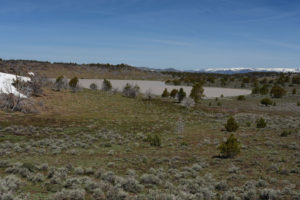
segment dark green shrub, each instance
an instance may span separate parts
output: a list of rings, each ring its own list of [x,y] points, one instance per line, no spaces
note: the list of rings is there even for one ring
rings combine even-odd
[[[33,172],[37,169],[36,168],[34,164],[25,162],[25,163],[22,164],[22,167],[27,169],[31,172]]]
[[[286,91],[281,87],[277,85],[274,85],[271,90],[270,93],[271,96],[275,98],[279,98],[283,97],[286,93]]]
[[[235,132],[239,127],[239,126],[233,117],[232,116],[226,121],[228,122],[224,125],[226,130],[229,132]]]
[[[265,84],[259,89],[259,93],[262,95],[264,95],[268,94],[269,90],[268,87],[269,86]]]
[[[178,95],[178,90],[177,89],[173,89],[170,94],[170,95],[172,98],[176,98],[177,93]]]
[[[262,99],[260,103],[266,106],[272,105],[273,101],[272,100],[268,98],[263,98],[265,99]]]
[[[162,94],[162,97],[165,98],[166,98],[170,96],[170,94],[167,89],[168,88],[165,88]]]
[[[289,131],[285,130],[279,135],[282,137],[286,137],[292,133],[292,131]]]
[[[104,147],[112,147],[112,144],[110,143],[106,143],[105,142]]]
[[[298,103],[297,101],[297,106],[300,106],[300,100]]]
[[[220,154],[222,157],[229,158],[233,157],[239,154],[240,152],[240,142],[235,138],[233,134],[232,134],[227,138],[226,142],[224,142],[217,148],[220,150]]]
[[[64,76],[61,76],[57,77],[55,82],[53,86],[53,90],[57,91],[61,91],[62,89],[66,89],[68,85],[68,81]]]
[[[143,141],[149,142],[151,146],[161,146],[161,141],[160,137],[156,134],[154,135],[148,135],[146,139]]]
[[[104,79],[102,85],[102,90],[105,91],[111,91],[112,87],[112,85],[110,81],[106,79]]]
[[[248,127],[252,126],[251,125],[251,122],[247,122],[246,125]]]
[[[294,96],[297,92],[296,88],[293,88],[292,93]]]
[[[60,75],[62,76],[58,76],[56,79],[56,82],[62,81],[64,78],[64,76]]]
[[[179,102],[181,102],[186,96],[186,92],[184,92],[183,88],[180,88],[180,89],[177,96]]]
[[[223,103],[219,102],[218,101],[217,106],[221,106],[222,104]]]
[[[258,94],[259,92],[259,88],[260,87],[256,86],[252,89],[252,94]]]
[[[72,78],[69,82],[69,86],[74,93],[78,88],[78,85],[79,79],[76,77]]]
[[[295,84],[300,84],[300,75],[296,75],[298,76],[294,76],[292,79],[292,83]]]
[[[189,144],[184,141],[179,144],[182,146],[189,146],[187,145]]]
[[[77,87],[78,81],[79,81],[77,77],[72,78],[69,82],[69,86],[72,87]]]
[[[246,100],[245,96],[243,95],[239,95],[237,98],[238,101],[242,101]]]
[[[267,124],[264,118],[261,118],[256,121],[257,128],[265,128]]]

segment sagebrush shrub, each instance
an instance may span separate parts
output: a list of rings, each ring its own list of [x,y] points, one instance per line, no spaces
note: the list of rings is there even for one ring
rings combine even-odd
[[[85,198],[85,190],[81,189],[77,189],[69,190],[63,189],[63,190],[58,192],[54,194],[53,198],[56,200],[84,200]]]
[[[98,87],[95,83],[91,83],[89,87],[91,88],[89,89],[96,90],[98,89]]]
[[[2,93],[1,95],[0,93],[0,109],[7,111],[21,112],[26,113],[34,113],[38,112],[37,105],[37,103],[31,98],[22,98],[11,93],[9,94]]]
[[[227,123],[225,125],[225,129],[229,132],[235,132],[239,127],[238,123],[237,123],[233,117],[231,116],[227,121]]]
[[[139,184],[137,180],[136,180],[132,177],[127,178],[122,184],[122,187],[125,191],[133,193],[140,193],[142,191],[143,187],[143,186]]]
[[[81,167],[76,167],[74,171],[75,174],[80,175],[84,174],[84,169]]]
[[[36,96],[38,97],[43,95],[43,87],[42,89],[43,83],[43,78],[40,77],[35,75],[36,76],[31,76],[31,80],[28,83],[28,85],[31,90],[31,95]]]
[[[277,190],[266,188],[267,189],[263,189],[260,193],[259,198],[262,200],[275,200],[280,199],[280,192],[277,191]]]
[[[144,97],[146,100],[151,100],[155,98],[155,96],[152,92],[151,89],[149,89],[145,92]]]
[[[113,184],[115,183],[116,178],[115,174],[111,171],[107,171],[109,172],[105,172],[101,175],[101,179],[109,182]]]
[[[152,174],[143,174],[141,177],[140,183],[143,184],[152,184],[156,185],[160,183],[160,179],[156,176]]]
[[[140,90],[139,86],[138,85],[134,85],[134,86],[128,83],[127,83],[123,89],[122,93],[123,93],[124,96],[134,98],[137,96]]]
[[[221,144],[218,148],[220,151],[220,156],[228,158],[233,157],[239,154],[240,152],[240,143],[237,139],[232,133],[227,140]]]
[[[195,105],[195,101],[191,98],[187,97],[185,97],[180,104],[185,107],[188,108],[190,108],[194,106]]]

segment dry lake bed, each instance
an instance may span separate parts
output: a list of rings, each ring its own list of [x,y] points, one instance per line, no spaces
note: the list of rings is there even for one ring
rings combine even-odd
[[[117,88],[120,92],[126,84],[126,83],[135,84],[133,85],[137,84],[140,88],[140,92],[144,93],[148,90],[149,90],[155,95],[161,95],[164,89],[167,88],[169,92],[173,89],[178,89],[183,88],[186,93],[189,94],[192,88],[191,86],[181,86],[167,85],[162,81],[156,81],[136,80],[110,80],[111,83],[113,88]],[[221,97],[219,96],[223,95],[226,97],[232,96],[247,95],[251,94],[251,90],[245,89],[226,88],[210,87],[204,87],[204,94],[206,98],[210,98]],[[104,79],[80,79],[80,80],[79,84],[83,87],[88,89],[91,83],[95,83],[98,87],[98,88],[102,88],[101,87],[103,80]]]

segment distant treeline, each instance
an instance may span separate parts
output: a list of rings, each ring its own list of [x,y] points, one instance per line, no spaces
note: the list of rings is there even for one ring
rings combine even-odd
[[[300,81],[299,75],[292,73],[265,72],[254,72],[234,74],[222,74],[212,73],[178,72],[162,72],[163,74],[170,75],[173,79],[165,81],[168,84],[181,85],[183,84],[188,85],[192,85],[196,83],[206,84],[207,83],[214,84],[217,80],[221,86],[225,86],[231,82],[240,82],[242,88],[247,84],[251,84],[258,83],[263,84],[270,83],[274,83],[282,85],[286,83],[290,83],[298,84]]]
[[[29,63],[42,64],[51,64],[55,65],[72,66],[86,67],[88,66],[100,68],[114,69],[118,69],[135,70],[139,70],[139,69],[133,66],[126,64],[123,63],[119,64],[101,63],[95,63],[83,64],[79,64],[75,62],[54,62],[44,61],[30,60],[16,59],[18,60],[13,59],[5,60],[0,58],[0,62],[9,63],[24,63],[31,64]]]

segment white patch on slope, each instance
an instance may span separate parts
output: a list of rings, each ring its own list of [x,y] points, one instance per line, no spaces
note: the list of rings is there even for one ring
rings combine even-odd
[[[19,96],[23,98],[26,98],[26,96],[17,91],[17,89],[12,85],[15,79],[16,79],[16,75],[5,73],[0,72],[0,93],[5,93],[7,94],[11,93],[15,95],[15,96]],[[30,81],[30,78],[21,76],[18,76],[19,79],[23,81]]]
[[[28,72],[28,75],[33,76],[35,76],[34,72]]]

